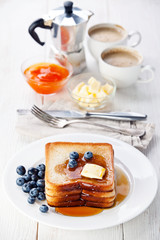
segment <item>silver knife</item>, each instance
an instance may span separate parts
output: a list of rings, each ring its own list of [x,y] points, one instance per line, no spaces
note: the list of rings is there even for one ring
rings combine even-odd
[[[133,112],[84,112],[65,110],[46,110],[46,112],[53,116],[63,118],[100,118],[113,120],[132,121],[136,121],[145,120],[147,119],[147,115]],[[20,115],[26,115],[31,113],[29,109],[17,109],[17,113]]]

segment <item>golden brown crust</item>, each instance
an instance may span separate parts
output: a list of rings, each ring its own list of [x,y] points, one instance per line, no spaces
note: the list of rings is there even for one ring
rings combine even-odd
[[[78,179],[76,183],[74,182],[67,183],[59,185],[48,183],[49,182],[45,180],[46,184],[46,187],[54,191],[54,192],[65,191],[71,191],[80,189],[84,189],[90,191],[104,192],[113,191],[114,187],[114,181],[109,185],[104,184],[106,183],[101,184],[97,183],[98,184],[93,184],[91,180],[87,182],[86,179],[84,183],[79,180]]]
[[[114,197],[115,195],[115,190],[111,191],[103,192],[94,191],[90,191],[83,189],[82,192],[83,194],[87,194],[91,196],[98,197]]]
[[[87,203],[87,201],[91,202],[89,201],[94,202],[100,203],[98,202],[105,203],[109,203],[114,201],[115,197],[116,196],[112,197],[96,197],[88,195],[82,194],[81,197],[81,199],[85,200]]]
[[[101,208],[105,209],[103,208],[108,208],[113,206],[114,205],[114,201],[109,203],[102,203],[98,202],[100,203],[92,202],[87,201],[85,205],[89,207]]]
[[[91,180],[90,182],[88,181],[87,183],[85,182],[80,183],[81,188],[89,191],[105,192],[112,191],[114,188],[114,180],[110,185],[104,184],[106,183],[102,184],[97,184],[99,183],[95,184],[92,184]]]
[[[48,143],[44,146],[47,148],[49,148],[51,146],[56,145],[54,146],[58,145],[62,145],[67,144],[69,146],[70,145],[71,146],[77,144],[75,145],[83,146],[87,146],[85,145],[90,146],[88,145],[92,146],[94,145],[95,146],[101,146],[99,145],[104,146],[109,146],[113,149],[112,145],[108,143],[88,143],[82,142],[84,143],[78,142],[51,142],[49,143]]]
[[[46,194],[46,197],[47,201],[52,202],[58,203],[59,202],[64,202],[73,201],[80,200],[81,195],[80,194],[68,196],[62,197],[56,197],[50,196]]]
[[[47,187],[45,191],[49,196],[58,197],[64,197],[70,195],[68,196],[79,194],[81,194],[82,189],[81,191],[81,189],[77,189],[70,191],[53,191],[53,189],[49,189]]]
[[[79,200],[77,201],[63,202],[56,203],[47,201],[48,205],[52,207],[73,207],[80,206],[84,206],[85,202],[83,200]]]
[[[59,184],[56,184],[52,183],[47,180],[46,181],[46,177],[45,179],[46,187],[53,190],[54,191],[58,192],[61,191],[71,191],[75,190],[80,189],[80,184],[77,182],[72,182],[72,181],[65,183],[57,185]]]

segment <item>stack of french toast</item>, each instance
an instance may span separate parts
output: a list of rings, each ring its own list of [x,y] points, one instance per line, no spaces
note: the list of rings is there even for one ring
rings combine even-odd
[[[101,208],[107,208],[113,206],[115,198],[114,164],[114,154],[113,150],[112,145],[105,143],[85,143],[63,142],[55,142],[46,144],[46,164],[45,183],[45,187],[46,197],[48,205],[55,207],[66,207],[85,206]],[[75,160],[70,158],[75,155]]]

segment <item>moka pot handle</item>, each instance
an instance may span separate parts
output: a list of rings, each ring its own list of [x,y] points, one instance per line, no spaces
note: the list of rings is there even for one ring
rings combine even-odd
[[[42,46],[46,43],[44,42],[42,42],[39,38],[38,34],[36,33],[35,29],[38,27],[46,29],[52,29],[53,27],[53,23],[51,21],[47,21],[45,22],[43,18],[39,18],[41,19],[38,19],[35,21],[30,25],[28,30],[30,35],[31,35],[34,40]]]

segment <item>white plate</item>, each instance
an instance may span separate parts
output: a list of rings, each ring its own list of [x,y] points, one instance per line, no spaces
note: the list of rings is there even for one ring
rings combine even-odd
[[[158,184],[156,174],[150,162],[141,152],[129,145],[121,141],[100,135],[84,134],[78,134],[57,135],[52,137],[45,138],[32,143],[18,153],[11,159],[6,167],[4,175],[4,186],[9,198],[16,208],[20,210],[24,214],[37,221],[53,227],[76,230],[83,230],[100,229],[117,225],[132,219],[144,211],[151,203],[156,195]],[[106,142],[113,145],[115,156],[115,164],[124,170],[129,179],[131,188],[128,197],[119,205],[111,209],[104,210],[102,213],[92,216],[86,217],[71,217],[62,215],[55,212],[51,207],[49,212],[45,214],[39,211],[39,206],[36,204],[31,205],[27,203],[27,198],[28,194],[23,193],[20,186],[19,188],[16,184],[16,179],[18,176],[16,173],[16,167],[19,165],[23,165],[27,168],[37,165],[40,162],[44,161],[44,147],[47,142],[53,142],[56,141],[91,142]]]

